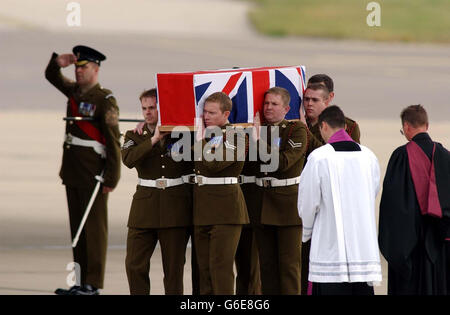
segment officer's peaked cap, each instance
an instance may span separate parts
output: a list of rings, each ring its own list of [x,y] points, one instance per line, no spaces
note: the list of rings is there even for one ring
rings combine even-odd
[[[106,56],[94,49],[86,46],[80,45],[73,47],[73,52],[74,54],[77,58],[76,66],[80,66],[84,65],[89,62],[93,62],[99,65],[100,65],[101,61],[104,61],[106,58]]]

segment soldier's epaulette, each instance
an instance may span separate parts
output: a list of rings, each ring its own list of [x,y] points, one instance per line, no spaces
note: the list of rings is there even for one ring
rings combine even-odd
[[[353,120],[347,117],[345,117],[346,126],[347,126],[346,130],[349,135],[351,136],[357,124],[356,121]]]
[[[288,137],[291,137],[294,127],[297,125],[297,121],[288,121],[288,124],[290,128],[289,130]]]
[[[123,138],[127,138],[126,137],[130,138],[130,139],[134,137],[134,133],[133,130],[127,130],[125,133],[125,137]]]
[[[106,99],[110,99],[108,98],[114,97],[114,95],[112,91],[108,89],[104,89],[106,88],[101,87],[101,91],[103,92],[105,100]]]
[[[346,123],[356,124],[356,121],[350,118],[346,117],[345,118]]]

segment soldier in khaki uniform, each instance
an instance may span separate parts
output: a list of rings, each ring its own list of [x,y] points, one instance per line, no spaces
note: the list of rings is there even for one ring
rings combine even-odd
[[[210,139],[206,136],[202,121],[198,127],[196,139],[197,143],[194,144],[195,170],[194,201],[194,230],[197,258],[200,276],[200,294],[229,295],[234,294],[234,273],[233,269],[235,256],[243,224],[249,223],[244,197],[238,182],[238,177],[243,167],[246,150],[238,145],[242,139],[235,139],[236,132],[227,132],[226,126],[230,126],[227,119],[231,111],[232,105],[230,98],[222,92],[217,92],[209,96],[205,101],[203,115],[205,128],[217,127],[220,134]],[[199,157],[196,153],[196,148],[201,147],[205,156]],[[210,161],[206,160],[211,153],[221,157]],[[231,141],[232,136],[236,141]]]
[[[306,110],[306,114],[308,129],[308,143],[307,156],[315,149],[325,144],[325,142],[321,136],[318,122],[318,118],[321,112],[330,104],[334,97],[334,84],[332,79],[326,74],[317,74],[309,77],[307,88],[305,91],[304,102],[304,106]],[[302,294],[307,295],[309,264],[310,240],[302,245]],[[359,125],[353,120],[345,116],[345,130],[355,142],[360,143],[360,132]]]
[[[111,91],[101,87],[97,81],[100,62],[106,59],[104,55],[95,50],[85,46],[75,46],[72,54],[58,55],[54,52],[44,74],[48,81],[69,98],[67,105],[67,116],[79,116],[92,119],[88,121],[69,121],[66,125],[66,137],[63,149],[63,160],[60,175],[66,188],[72,239],[75,236],[97,181],[95,177],[103,173],[103,182],[101,190],[96,197],[77,245],[73,250],[74,261],[80,265],[81,279],[77,279],[78,285],[74,286],[68,290],[58,288],[55,293],[65,295],[94,295],[99,294],[98,288],[103,288],[107,243],[107,203],[108,195],[117,185],[120,175],[120,150],[118,120],[119,110]],[[66,67],[75,63],[75,70],[76,82],[70,80],[62,75],[60,68]]]
[[[261,285],[260,269],[258,251],[256,239],[253,226],[250,224],[243,226],[235,260],[237,274],[236,279],[236,295],[258,295],[262,294]],[[247,209],[252,209],[254,200],[253,196],[257,188],[255,184],[255,168],[258,166],[257,161],[249,161],[248,154],[243,169],[239,178],[242,190],[246,203]],[[253,222],[252,218],[250,217],[250,222]]]
[[[311,88],[305,92],[304,105],[306,110],[308,125],[310,131],[320,141],[322,145],[325,143],[321,136],[317,122],[319,114],[328,106],[329,106],[334,97],[334,84],[332,79],[328,76],[324,74],[316,74],[309,78],[307,88]],[[357,142],[360,143],[360,130],[358,124],[353,120],[345,116],[346,126],[345,131]],[[320,90],[319,85],[326,87],[326,89]]]
[[[262,294],[300,294],[300,252],[302,229],[301,222],[297,212],[297,199],[299,178],[304,163],[307,144],[307,128],[302,122],[289,122],[283,118],[289,110],[290,96],[288,91],[282,88],[275,87],[266,91],[263,108],[265,122],[264,126],[269,126],[266,140],[258,135],[258,147],[265,143],[269,153],[276,149],[279,154],[279,163],[274,172],[262,172],[261,167],[266,164],[259,158],[258,167],[255,174],[255,180],[257,188],[253,198],[254,207],[249,210],[255,229],[261,269]],[[272,138],[271,129],[278,131],[278,137]],[[255,126],[257,131],[259,123],[255,116]]]
[[[161,247],[164,275],[165,294],[183,294],[183,276],[186,248],[189,237],[189,229],[192,224],[192,211],[191,186],[184,184],[183,176],[192,171],[192,162],[181,161],[177,162],[172,158],[174,154],[180,154],[184,148],[180,146],[177,139],[173,139],[166,133],[160,133],[156,125],[158,117],[156,105],[156,89],[152,89],[143,93],[140,98],[145,121],[142,134],[127,131],[122,149],[122,155],[123,163],[129,168],[136,168],[139,177],[136,192],[133,197],[128,223],[129,229],[127,243],[126,270],[131,294],[150,294],[150,281],[149,277],[150,261],[158,240]]]

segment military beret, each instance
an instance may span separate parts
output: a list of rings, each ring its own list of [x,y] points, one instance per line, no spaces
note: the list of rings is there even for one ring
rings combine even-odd
[[[104,61],[106,58],[106,56],[94,49],[86,46],[78,45],[73,48],[73,52],[76,57],[77,57],[77,61],[75,64],[76,66],[80,66],[84,65],[89,62],[93,62],[99,65],[100,65],[101,61]]]

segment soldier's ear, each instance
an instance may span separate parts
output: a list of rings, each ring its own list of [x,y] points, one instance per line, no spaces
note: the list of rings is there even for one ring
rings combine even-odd
[[[94,65],[92,66],[95,72],[98,73],[99,69],[100,68],[98,64],[94,63],[91,63]]]
[[[335,93],[334,92],[330,92],[329,95],[327,105],[332,101],[335,95]]]
[[[321,123],[320,121],[319,128],[321,130],[327,131],[329,126],[325,121],[322,121]]]
[[[288,105],[286,106],[285,107],[285,113],[287,114],[289,112],[290,108],[290,106]]]

